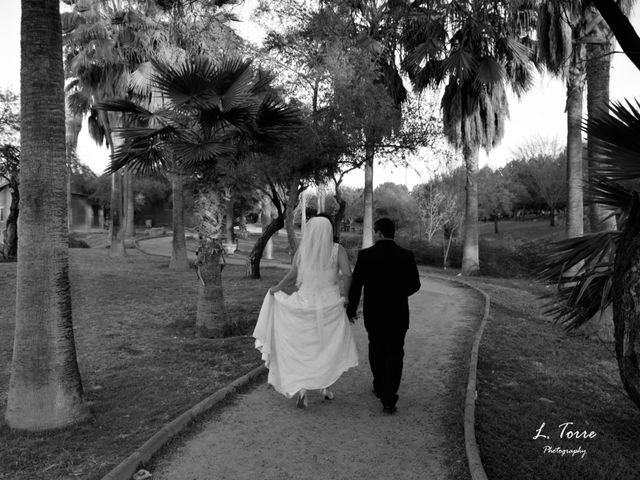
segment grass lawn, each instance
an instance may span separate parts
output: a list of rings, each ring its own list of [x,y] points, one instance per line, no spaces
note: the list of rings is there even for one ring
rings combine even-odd
[[[0,478],[13,480],[30,479],[98,479],[154,434],[161,426],[210,394],[258,365],[261,361],[251,338],[244,336],[216,340],[200,339],[194,336],[197,279],[194,271],[178,273],[168,270],[168,259],[146,256],[134,251],[125,259],[111,259],[103,248],[70,249],[73,311],[77,351],[86,398],[94,414],[93,421],[61,431],[35,434],[11,432],[0,420]],[[263,279],[256,281],[244,277],[245,267],[227,265],[223,274],[228,311],[235,320],[245,324],[249,334],[256,319],[266,289],[278,281],[285,272],[278,269],[262,268]],[[4,412],[12,348],[15,304],[15,263],[0,263],[0,411]]]
[[[558,240],[565,237],[565,231],[564,220],[556,220],[556,226],[551,227],[548,217],[524,221],[505,220],[499,222],[499,233],[495,234],[493,222],[478,222],[479,235],[482,239],[501,242],[518,241],[551,240]]]
[[[630,480],[638,478],[638,446],[640,442],[640,413],[624,392],[618,372],[613,346],[575,334],[565,333],[563,329],[542,315],[540,295],[544,287],[526,280],[480,278],[474,281],[492,297],[491,312],[480,347],[476,428],[481,455],[488,477],[492,480],[506,480],[551,479]],[[561,427],[565,422],[573,422],[566,430],[596,432],[596,438],[560,439]],[[562,456],[559,451],[577,449],[587,452],[572,456],[568,453]],[[550,437],[533,439],[543,422],[545,426],[541,433]],[[545,447],[559,448],[558,453],[545,453]]]

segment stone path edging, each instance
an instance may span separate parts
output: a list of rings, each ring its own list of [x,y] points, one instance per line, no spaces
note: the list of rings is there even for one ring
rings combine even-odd
[[[136,249],[142,253],[150,256],[161,257],[170,257],[170,255],[168,256],[164,254],[152,253],[145,250],[139,245],[139,239],[134,237],[133,240],[134,245]],[[141,240],[147,240],[157,238],[168,237],[172,235],[159,235],[161,236],[152,237],[148,237],[140,239]]]
[[[432,274],[423,274],[421,275],[429,276],[463,285],[478,292],[484,297],[485,303],[483,316],[474,337],[469,366],[469,372],[465,398],[464,421],[465,451],[466,450],[468,465],[472,480],[488,480],[486,473],[483,467],[475,434],[475,404],[477,397],[476,383],[478,356],[480,344],[485,326],[489,315],[490,303],[490,298],[488,294],[479,288],[460,279]]]
[[[143,462],[149,461],[151,457],[171,439],[186,428],[192,421],[241,388],[252,382],[267,371],[265,365],[260,365],[246,374],[220,389],[171,421],[163,427],[146,442],[123,461],[103,477],[102,480],[129,480]]]

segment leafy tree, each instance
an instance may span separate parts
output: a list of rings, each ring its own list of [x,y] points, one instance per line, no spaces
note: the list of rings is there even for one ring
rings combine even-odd
[[[531,84],[532,55],[521,20],[528,6],[525,2],[440,2],[418,1],[411,4],[405,16],[403,43],[407,53],[404,59],[404,65],[416,87],[421,90],[445,84],[442,100],[444,130],[449,142],[463,153],[467,173],[464,239],[462,269],[464,275],[476,274],[479,270],[479,251],[477,223],[478,213],[478,155],[481,147],[488,151],[502,139],[508,107],[505,89],[508,83],[519,94]]]
[[[18,141],[20,125],[18,96],[9,91],[0,94],[0,177],[8,186],[11,196],[11,203],[2,234],[3,242],[0,246],[0,257],[6,260],[15,260],[17,256],[18,239],[17,234],[17,223],[19,212],[19,148]]]
[[[390,182],[386,182],[376,187],[374,192],[375,204],[375,214],[377,218],[383,216],[392,218],[396,223],[397,229],[412,229],[415,224],[415,218],[417,214],[417,206],[414,199],[410,194],[406,186],[397,184]]]
[[[430,242],[438,231],[442,231],[443,263],[443,269],[448,267],[448,255],[453,238],[458,236],[463,223],[464,213],[464,199],[462,193],[465,182],[465,171],[461,168],[457,168],[436,177],[428,183],[415,186],[412,193],[417,202],[419,215],[425,227],[427,238]]]
[[[500,218],[510,216],[512,213],[515,196],[511,187],[510,189],[510,180],[499,172],[495,172],[489,167],[485,167],[479,171],[478,178],[478,183],[479,187],[478,196],[479,214],[488,218],[494,221],[494,233],[499,233],[498,223]]]

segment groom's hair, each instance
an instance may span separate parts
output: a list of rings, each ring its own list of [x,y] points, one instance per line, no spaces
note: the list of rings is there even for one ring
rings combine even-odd
[[[379,232],[386,238],[393,239],[395,235],[395,224],[391,219],[387,218],[379,218],[374,224],[374,231]]]

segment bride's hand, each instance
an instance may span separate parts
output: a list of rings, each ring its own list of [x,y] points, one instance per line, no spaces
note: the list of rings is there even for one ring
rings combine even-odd
[[[274,286],[269,289],[269,293],[272,295],[273,295],[277,292],[281,290],[280,289],[278,286]]]

